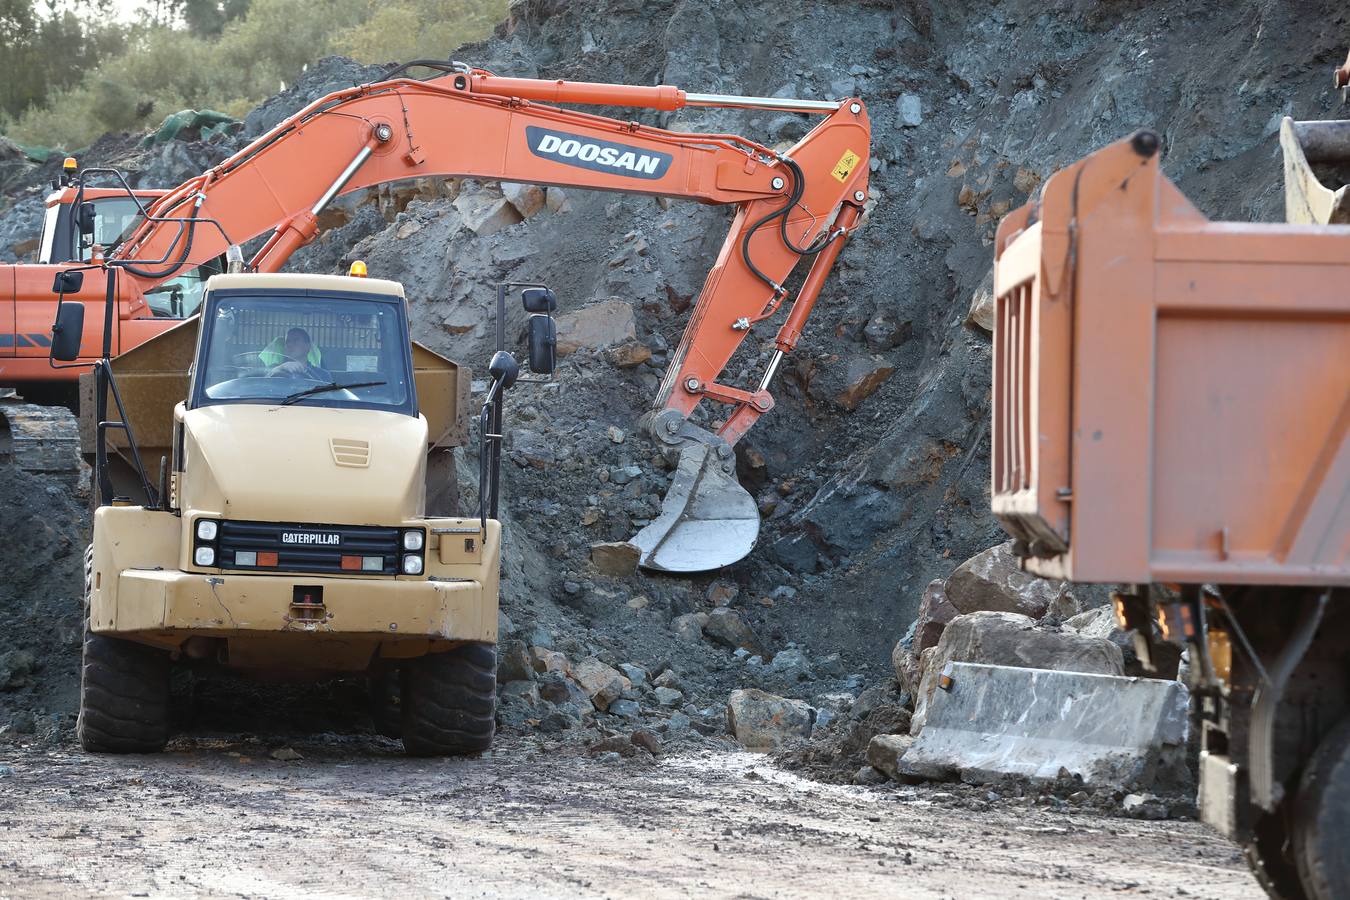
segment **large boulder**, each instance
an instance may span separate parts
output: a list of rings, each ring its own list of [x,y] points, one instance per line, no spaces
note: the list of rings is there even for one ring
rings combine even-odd
[[[956,617],[948,624],[936,646],[923,656],[922,671],[910,733],[918,734],[924,722],[927,709],[942,673],[949,663],[963,662],[1119,676],[1125,674],[1121,649],[1108,639],[1088,636],[1070,631],[1038,629],[1031,617],[1009,612],[981,611]]]
[[[816,712],[805,701],[782,698],[757,689],[734,690],[728,699],[727,710],[728,727],[738,742],[751,750],[771,750],[793,740],[804,740],[810,737]]]
[[[973,293],[967,318],[965,324],[992,334],[995,324],[995,313],[996,307],[993,289],[993,271],[992,266]]]
[[[944,582],[940,579],[934,579],[926,588],[922,597],[916,622],[913,644],[913,649],[916,654],[937,644],[946,625],[960,613],[948,598]]]
[[[1022,571],[1008,541],[980,553],[965,562],[948,578],[945,588],[946,596],[958,613],[967,614],[985,610],[1015,613],[1038,619],[1045,615],[1052,605],[1063,608],[1062,597],[1069,592],[1067,583],[1042,578]]]
[[[573,679],[584,691],[598,709],[605,710],[627,690],[631,687],[631,683],[621,673],[592,656],[575,663],[571,675]]]
[[[618,577],[633,575],[636,572],[641,550],[630,542],[602,542],[590,545],[591,559],[597,570],[603,574]]]
[[[867,747],[866,758],[869,765],[894,780],[898,780],[900,776],[898,769],[900,761],[915,740],[911,735],[887,734],[873,736]]]
[[[634,314],[631,306],[621,299],[612,298],[572,312],[556,316],[557,349],[560,357],[583,349],[604,349],[635,338],[636,330]]]
[[[1171,680],[1177,677],[1182,650],[1177,645],[1157,639],[1153,641],[1153,670],[1146,668],[1136,649],[1135,634],[1118,629],[1113,609],[1107,605],[1091,609],[1067,619],[1063,624],[1064,629],[1086,636],[1109,639],[1121,649],[1124,662],[1124,672],[1127,676],[1166,679]]]
[[[767,655],[764,646],[755,633],[736,611],[730,608],[723,607],[714,609],[709,613],[703,629],[707,636],[714,641],[732,649],[743,648],[750,653],[762,656]]]

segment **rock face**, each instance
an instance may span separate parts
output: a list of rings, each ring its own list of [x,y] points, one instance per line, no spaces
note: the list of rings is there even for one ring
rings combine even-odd
[[[963,614],[986,610],[1016,613],[1037,619],[1045,615],[1051,604],[1068,589],[1065,584],[1038,577],[1021,571],[1011,549],[1010,541],[981,552],[964,563],[947,579],[945,589],[948,600],[957,611]]]
[[[1033,668],[1110,675],[1124,675],[1123,659],[1119,648],[1108,639],[1089,637],[1072,632],[1055,632],[1036,629],[1033,619],[1015,613],[983,611],[957,617],[948,624],[939,641],[923,663],[911,733],[918,734],[924,723],[927,706],[937,689],[939,677],[950,662],[970,662],[1001,666]]]
[[[776,749],[788,741],[810,738],[815,711],[803,701],[782,698],[757,689],[733,690],[727,704],[728,726],[737,741],[749,749],[756,750]]]

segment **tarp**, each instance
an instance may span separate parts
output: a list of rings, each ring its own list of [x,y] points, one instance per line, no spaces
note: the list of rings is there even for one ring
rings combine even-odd
[[[147,147],[177,139],[183,131],[196,131],[195,139],[210,140],[217,135],[223,134],[240,122],[224,113],[211,110],[200,111],[187,109],[169,115],[157,130],[144,138],[141,145]]]

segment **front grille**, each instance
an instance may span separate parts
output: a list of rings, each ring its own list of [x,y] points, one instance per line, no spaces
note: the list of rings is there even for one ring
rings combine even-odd
[[[399,573],[400,553],[400,529],[368,526],[256,522],[224,520],[219,523],[218,564],[219,568],[255,571],[280,571],[369,575],[393,575]],[[381,556],[384,563],[380,569],[357,570],[343,569],[340,559],[344,556]],[[277,553],[276,566],[242,565],[236,564],[236,553],[240,552]],[[338,543],[325,543],[335,536]],[[306,544],[307,536],[317,541]]]

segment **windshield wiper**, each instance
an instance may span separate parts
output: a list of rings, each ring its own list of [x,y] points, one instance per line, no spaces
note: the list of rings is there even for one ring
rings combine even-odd
[[[341,384],[336,382],[320,385],[290,394],[281,401],[281,405],[289,405],[305,397],[325,392],[344,389],[351,389],[386,385],[388,381],[371,381],[366,382],[347,384]]]

